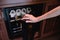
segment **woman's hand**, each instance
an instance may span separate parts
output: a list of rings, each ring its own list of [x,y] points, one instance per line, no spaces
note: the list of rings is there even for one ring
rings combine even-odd
[[[22,20],[26,20],[26,23],[34,23],[39,22],[38,18],[33,16],[34,15],[29,14],[25,14],[22,19]]]

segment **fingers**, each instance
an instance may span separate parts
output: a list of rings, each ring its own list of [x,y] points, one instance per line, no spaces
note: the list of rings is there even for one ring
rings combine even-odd
[[[32,14],[26,14],[23,16],[28,17],[32,16],[30,15]]]
[[[31,14],[25,14],[21,20],[25,20],[26,23],[32,23],[31,18]]]
[[[20,19],[22,20],[29,20],[29,18],[25,17],[25,18]]]
[[[29,20],[30,19],[30,15],[29,14],[25,14],[21,20]]]
[[[26,23],[32,23],[32,21],[28,18],[23,18],[20,20],[25,20]]]
[[[32,23],[32,21],[24,21],[27,23]]]

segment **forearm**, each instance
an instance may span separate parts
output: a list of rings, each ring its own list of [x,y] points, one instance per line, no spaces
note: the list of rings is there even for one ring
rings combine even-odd
[[[41,16],[37,17],[39,21],[44,20],[46,19],[55,17],[60,15],[60,6],[57,7],[50,11]]]

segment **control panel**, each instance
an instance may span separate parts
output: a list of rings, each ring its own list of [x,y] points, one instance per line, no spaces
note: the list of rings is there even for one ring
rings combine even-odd
[[[31,5],[27,5],[19,6],[7,7],[3,8],[3,14],[5,23],[7,30],[9,38],[13,38],[22,36],[23,35],[22,32],[24,28],[28,28],[30,24],[29,23],[25,23],[25,21],[22,21],[21,18],[26,14],[31,14],[35,16],[36,17],[42,15],[43,7],[46,5],[42,4],[33,4]],[[41,27],[39,25],[41,24],[39,23],[35,23],[33,24],[32,25],[34,29],[34,27],[37,28],[35,26]]]

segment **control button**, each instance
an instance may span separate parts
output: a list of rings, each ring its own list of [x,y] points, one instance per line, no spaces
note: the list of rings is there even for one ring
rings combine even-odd
[[[26,14],[26,9],[24,8],[22,8],[22,12],[25,12]]]
[[[19,16],[21,16],[21,10],[19,9],[16,10],[16,15]]]
[[[28,14],[29,13],[32,11],[31,8],[28,8],[26,9]]]
[[[9,15],[10,15],[11,18],[15,17],[16,13],[15,10],[11,10]]]

